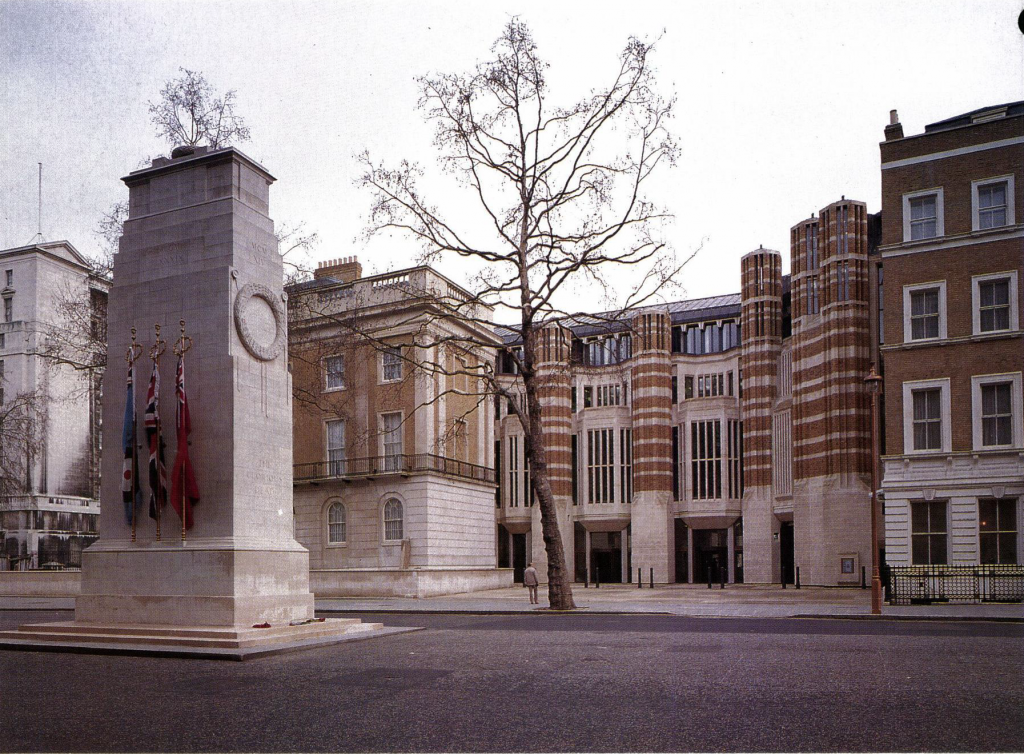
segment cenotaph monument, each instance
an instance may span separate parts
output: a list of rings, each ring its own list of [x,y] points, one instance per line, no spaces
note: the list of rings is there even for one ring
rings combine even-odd
[[[0,635],[2,645],[45,642],[52,646],[181,647],[213,652],[335,641],[388,630],[354,620],[314,620],[307,551],[294,539],[292,501],[292,399],[287,357],[287,323],[282,264],[269,213],[269,188],[274,179],[263,167],[236,149],[182,148],[123,178],[129,189],[129,214],[115,259],[108,308],[108,352],[103,397],[103,440],[100,538],[83,553],[82,578],[73,621],[28,626]],[[140,420],[137,477],[140,489],[133,527],[121,495],[125,465],[124,424],[128,354],[136,355],[134,385],[136,414],[143,419],[159,324],[167,349],[158,362],[161,381],[159,412],[166,449],[167,490],[176,457],[176,345],[184,347],[183,382],[191,420],[188,449],[199,497],[192,509],[194,524],[185,530],[173,504],[158,506],[158,520],[149,516],[148,450]],[[130,352],[134,327],[138,347]]]

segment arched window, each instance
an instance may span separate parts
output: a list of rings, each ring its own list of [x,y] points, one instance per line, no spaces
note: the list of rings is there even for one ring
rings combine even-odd
[[[391,497],[386,503],[384,507],[384,539],[390,541],[403,539],[403,506],[400,500]]]
[[[346,529],[346,510],[344,505],[340,502],[335,502],[328,508],[328,544],[335,544],[345,543],[347,534]]]

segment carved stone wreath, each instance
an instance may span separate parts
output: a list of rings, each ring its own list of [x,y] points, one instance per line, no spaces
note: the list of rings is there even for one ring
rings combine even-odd
[[[234,304],[234,317],[237,331],[243,344],[253,357],[262,361],[273,361],[284,349],[286,337],[286,313],[280,298],[267,286],[256,283],[248,283],[241,288],[236,297]],[[260,338],[254,320],[256,316],[252,310],[254,298],[262,300],[269,308],[274,320],[275,334],[272,342],[267,343],[265,338]]]

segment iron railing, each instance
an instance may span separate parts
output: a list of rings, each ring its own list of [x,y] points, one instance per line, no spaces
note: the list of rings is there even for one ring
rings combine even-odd
[[[390,455],[296,464],[293,469],[293,481],[304,482],[328,479],[350,479],[368,478],[387,475],[404,475],[423,472],[434,472],[494,484],[495,472],[492,468],[431,454],[412,454],[408,455]]]
[[[946,602],[974,603],[979,602],[1024,602],[1024,565],[1013,565],[933,565],[895,566],[889,568],[888,589],[889,603],[898,605]]]

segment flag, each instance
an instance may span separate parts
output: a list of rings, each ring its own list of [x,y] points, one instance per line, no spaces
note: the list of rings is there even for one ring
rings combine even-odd
[[[160,382],[157,361],[154,360],[152,374],[147,393],[147,406],[144,418],[145,430],[149,451],[149,479],[150,491],[149,516],[155,519],[159,518],[159,511],[166,503],[167,491],[166,470],[164,458],[165,443],[163,439],[159,411],[159,396]]]
[[[122,439],[124,458],[122,485],[122,497],[125,508],[126,521],[130,526],[133,522],[137,506],[141,498],[141,492],[138,482],[138,466],[136,416],[133,384],[134,380],[134,362],[129,362],[127,379],[126,400]]]
[[[175,510],[183,520],[185,529],[190,529],[193,524],[192,506],[199,502],[199,493],[188,451],[188,437],[191,431],[191,424],[184,380],[184,366],[183,357],[179,356],[176,375],[176,396],[177,406],[176,415],[177,453],[172,472],[172,494],[171,503]]]

